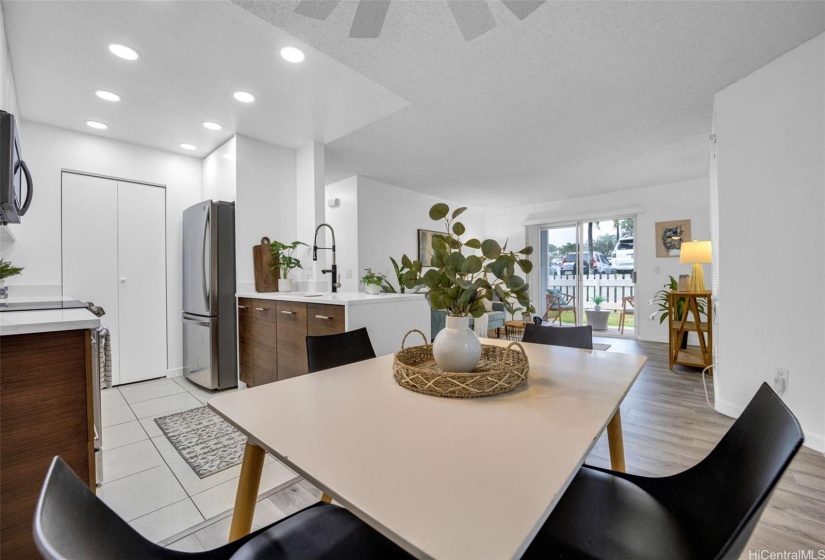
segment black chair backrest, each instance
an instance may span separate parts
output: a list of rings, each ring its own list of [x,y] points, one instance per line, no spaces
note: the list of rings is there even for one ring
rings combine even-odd
[[[308,369],[311,373],[373,358],[376,356],[366,328],[359,329],[338,334],[319,336],[307,336],[306,341],[308,360]]]
[[[767,384],[763,383],[744,411],[710,454],[698,465],[676,476],[682,487],[693,488],[692,501],[698,505],[714,502],[714,512],[708,517],[709,510],[703,509],[696,519],[704,517],[702,522],[704,537],[716,541],[720,546],[719,558],[737,558],[744,549],[774,488],[804,440],[800,424],[782,400]],[[706,499],[696,496],[698,488]],[[706,534],[704,527],[710,528]]]
[[[55,457],[48,472],[35,512],[34,527],[34,541],[43,557],[49,560],[75,559],[102,560],[112,559],[165,558],[173,557],[164,549],[145,539],[91,492],[61,458]]]
[[[579,327],[565,327],[543,326],[536,324],[526,324],[522,342],[524,342],[587,349],[593,349],[592,336],[592,328],[590,325]]]

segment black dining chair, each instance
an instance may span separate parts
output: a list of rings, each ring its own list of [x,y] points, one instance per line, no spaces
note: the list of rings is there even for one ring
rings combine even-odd
[[[315,372],[365,360],[376,357],[369,335],[366,328],[362,328],[338,334],[315,336],[306,336],[306,342],[309,374]]]
[[[55,457],[48,472],[35,512],[34,527],[34,540],[42,556],[48,560],[184,560],[205,560],[302,559],[343,558],[357,559],[412,558],[407,553],[343,508],[330,504],[320,503],[293,514],[231,543],[206,552],[186,553],[164,548],[144,538],[90,491],[61,458]]]
[[[524,559],[574,558],[738,559],[780,478],[804,440],[800,425],[788,408],[767,384],[763,383],[745,410],[709,455],[697,465],[679,474],[658,478],[645,477],[588,466],[581,468],[524,555]]]
[[[525,342],[559,346],[563,346],[584,349],[593,349],[592,336],[592,328],[590,325],[578,327],[565,327],[543,326],[535,324],[526,324],[522,341]]]

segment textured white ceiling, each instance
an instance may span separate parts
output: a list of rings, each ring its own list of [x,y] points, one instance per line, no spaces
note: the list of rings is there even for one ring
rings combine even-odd
[[[330,142],[406,106],[407,101],[228,2],[122,1],[92,2],[66,1],[7,1],[2,3],[22,118],[195,156],[207,155],[237,132],[295,149],[311,141]],[[142,56],[137,62],[126,62],[108,53],[108,45],[115,42],[133,46]],[[281,59],[277,52],[285,45],[301,46],[308,54],[304,63],[295,66]],[[123,97],[120,103],[101,101],[93,92],[98,89],[109,90]],[[252,104],[238,103],[231,95],[238,90],[252,92],[258,100]],[[85,125],[86,120],[102,121],[110,126],[107,131],[95,131]],[[202,121],[216,121],[225,127],[219,133],[203,129]],[[199,149],[191,152],[180,149],[179,143],[193,143]]]
[[[713,94],[825,30],[825,2],[702,2],[548,2],[521,22],[497,0],[489,1],[498,26],[468,43],[463,38],[445,1],[393,0],[379,39],[350,39],[348,35],[357,2],[343,0],[325,22],[292,13],[298,0],[266,1],[232,0],[236,4],[293,35],[410,101],[411,106],[327,145],[327,182],[357,173],[422,192],[484,206],[544,201],[696,178],[707,174],[707,146]]]

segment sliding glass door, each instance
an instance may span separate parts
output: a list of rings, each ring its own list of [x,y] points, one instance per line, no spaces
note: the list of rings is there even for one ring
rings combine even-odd
[[[591,325],[595,334],[636,337],[635,291],[634,233],[635,219],[630,216],[562,224],[547,225],[541,228],[541,291],[547,301],[542,302],[545,321],[560,326]]]

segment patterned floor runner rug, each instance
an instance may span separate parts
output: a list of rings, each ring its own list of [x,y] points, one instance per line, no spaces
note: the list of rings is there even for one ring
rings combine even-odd
[[[204,405],[197,408],[161,417],[155,418],[155,422],[172,445],[201,479],[241,463],[246,440],[245,436]]]

